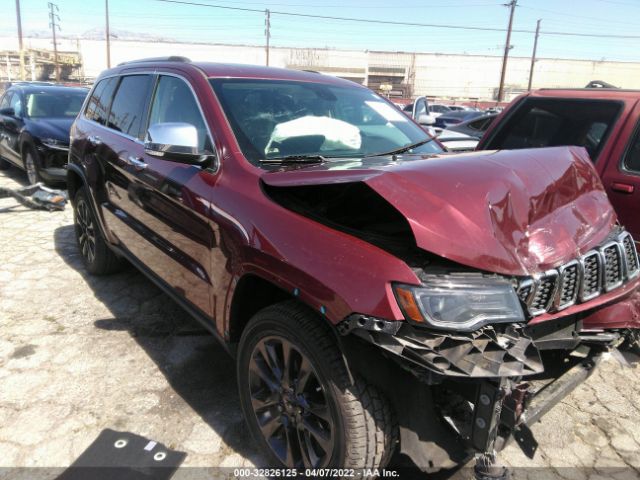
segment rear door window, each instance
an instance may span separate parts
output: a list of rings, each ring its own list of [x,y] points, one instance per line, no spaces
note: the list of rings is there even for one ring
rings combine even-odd
[[[14,116],[20,118],[23,116],[23,110],[22,99],[21,95],[17,92],[15,92],[11,98],[9,106],[14,109]]]
[[[122,77],[119,85],[113,100],[109,115],[108,127],[120,132],[136,138],[141,138],[141,128],[145,114],[145,108],[150,90],[152,77],[149,75],[131,75]]]
[[[622,108],[622,104],[617,101],[549,98],[527,98],[519,105],[510,117],[506,118],[494,137],[488,143],[485,148],[490,149],[513,149],[576,145],[585,147],[591,157],[595,161]]]
[[[95,87],[87,104],[85,112],[85,117],[102,125],[106,125],[107,121],[107,116],[113,94],[118,81],[118,77],[113,77],[111,78],[103,79]]]
[[[10,104],[10,99],[12,94],[11,92],[7,92],[3,97],[1,102],[0,103],[0,109],[8,108]]]

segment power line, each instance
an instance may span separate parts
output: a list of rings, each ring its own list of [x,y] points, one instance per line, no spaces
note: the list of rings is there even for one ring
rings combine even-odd
[[[484,31],[504,32],[505,29],[486,27],[438,24],[432,24],[413,22],[408,22],[350,17],[330,16],[270,10],[272,15],[276,15],[296,17],[312,18],[330,20],[377,24],[383,24],[401,26],[412,26],[436,28]],[[153,0],[159,2],[190,5],[224,9],[263,13],[264,10],[242,7],[235,7],[194,2],[183,0]],[[518,30],[514,29],[513,32],[528,33],[536,33],[532,30]]]
[[[465,30],[482,31],[505,32],[507,29],[489,27],[471,26],[409,22],[351,17],[333,16],[299,13],[282,11],[270,10],[271,15],[276,15],[342,21],[376,24],[381,24],[401,26],[411,26],[435,28]],[[264,10],[253,8],[220,5],[183,0],[153,0],[158,2],[189,5],[231,10],[259,13],[264,13]],[[573,36],[601,38],[640,39],[640,35],[624,35],[571,32],[547,31],[540,31],[539,35]],[[512,29],[512,33],[526,33],[535,34],[535,30],[521,29]]]

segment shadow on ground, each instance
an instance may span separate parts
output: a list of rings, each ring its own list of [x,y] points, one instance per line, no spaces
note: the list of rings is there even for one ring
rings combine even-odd
[[[237,391],[234,362],[227,352],[184,311],[149,280],[129,265],[122,272],[107,276],[91,276],[86,272],[76,244],[73,225],[57,228],[54,234],[55,249],[66,263],[81,274],[96,296],[112,312],[112,318],[97,319],[94,323],[95,327],[104,330],[127,331],[154,362],[167,380],[170,386],[157,408],[167,410],[161,412],[163,419],[179,415],[180,406],[173,392],[180,396],[223,440],[229,448],[258,465],[262,463],[242,418]]]
[[[155,363],[172,387],[161,403],[167,417],[178,414],[179,406],[169,395],[174,391],[218,434],[231,449],[260,467],[264,462],[250,437],[241,414],[235,376],[235,365],[228,353],[184,311],[150,281],[129,265],[120,273],[107,276],[92,276],[87,274],[76,244],[73,226],[69,225],[56,229],[55,234],[55,249],[67,264],[79,272],[98,298],[112,312],[113,318],[98,319],[94,323],[95,327],[104,330],[127,331]],[[395,454],[389,468],[399,470],[403,479],[425,478],[407,456]],[[432,480],[460,479],[468,477],[459,468],[427,476]]]

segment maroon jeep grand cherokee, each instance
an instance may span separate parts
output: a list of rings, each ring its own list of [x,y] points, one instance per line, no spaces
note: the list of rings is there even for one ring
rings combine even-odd
[[[125,63],[100,75],[72,129],[68,184],[74,207],[77,238],[88,271],[97,275],[113,272],[125,258],[149,276],[216,336],[237,359],[237,376],[242,409],[253,437],[264,449],[270,466],[286,466],[311,475],[317,467],[374,468],[385,466],[397,448],[425,471],[453,467],[476,453],[480,474],[511,437],[528,438],[528,427],[584,380],[605,351],[623,352],[630,359],[638,348],[640,265],[632,237],[621,227],[584,149],[573,147],[448,155],[419,126],[378,95],[355,83],[315,73],[270,68],[190,62],[178,56]]]

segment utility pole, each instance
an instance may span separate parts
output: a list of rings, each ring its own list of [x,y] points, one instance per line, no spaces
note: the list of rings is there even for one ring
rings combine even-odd
[[[513,21],[515,9],[517,5],[517,0],[511,0],[506,6],[510,7],[510,14],[505,47],[503,60],[502,65],[501,75],[498,93],[498,102],[501,102],[503,99],[504,89],[504,85],[509,51],[511,47],[510,42],[512,30]]]
[[[110,49],[110,37],[109,14],[109,0],[105,0],[105,13],[106,25],[105,29],[106,47],[106,54],[107,68],[111,68]]]
[[[53,38],[54,58],[55,74],[55,78],[58,83],[60,80],[60,70],[58,60],[57,46],[56,33],[56,28],[60,29],[59,24],[55,21],[59,22],[60,20],[59,15],[55,12],[59,11],[58,7],[55,3],[48,2],[49,10],[50,26],[52,30]]]
[[[265,47],[266,59],[266,66],[269,66],[270,43],[270,10],[266,8],[265,13],[265,31],[266,43]]]
[[[534,70],[534,67],[536,59],[537,47],[540,29],[541,19],[538,19],[535,34],[534,44],[533,49],[531,61],[530,72],[528,84],[528,91],[531,91],[532,87],[532,82]]]
[[[19,76],[20,80],[25,80],[25,69],[24,56],[23,39],[22,30],[21,15],[20,0],[16,0],[16,10],[17,24],[17,28],[19,47],[19,63],[20,61],[19,70]]]

